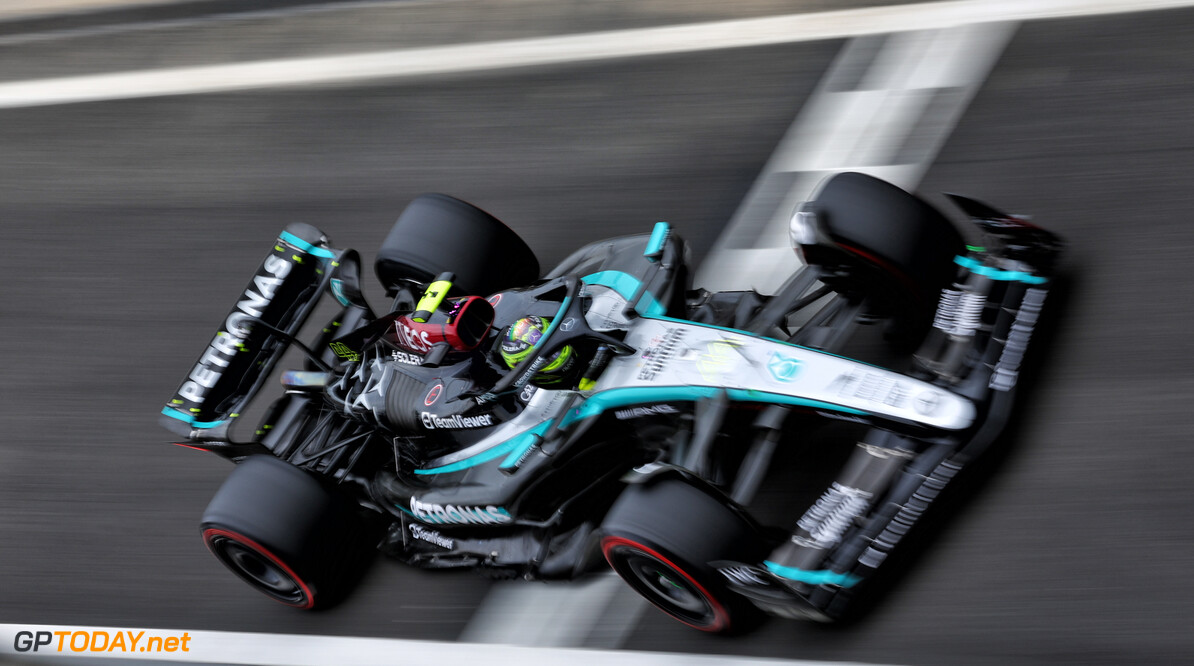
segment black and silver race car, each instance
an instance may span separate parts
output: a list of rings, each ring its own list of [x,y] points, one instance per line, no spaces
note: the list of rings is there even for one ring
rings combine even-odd
[[[392,304],[378,315],[361,294],[358,253],[334,248],[325,234],[308,224],[291,224],[279,237],[207,348],[162,412],[161,422],[187,446],[216,453],[238,463],[202,516],[202,539],[221,562],[269,597],[301,609],[330,604],[346,593],[372,548],[423,568],[469,568],[499,576],[568,580],[594,570],[605,560],[632,588],[671,616],[702,631],[725,632],[746,627],[763,614],[826,620],[837,618],[958,472],[990,444],[1008,420],[1021,365],[1048,292],[1061,242],[1053,233],[969,198],[949,195],[971,219],[982,245],[966,244],[954,225],[925,201],[870,176],[844,172],[832,177],[791,217],[790,241],[806,265],[775,294],[690,290],[684,243],[662,222],[649,233],[590,244],[543,276],[530,249],[497,218],[444,194],[417,197],[399,218],[377,253],[376,270]],[[841,423],[855,435],[843,465],[804,505],[768,526],[765,484],[775,485],[774,454],[785,439],[827,423]],[[307,359],[279,376],[285,391],[269,408],[249,441],[234,440],[229,432],[289,348],[301,350]],[[338,312],[307,346],[295,338],[324,293],[339,302]],[[883,362],[845,357],[856,330],[884,330]]]

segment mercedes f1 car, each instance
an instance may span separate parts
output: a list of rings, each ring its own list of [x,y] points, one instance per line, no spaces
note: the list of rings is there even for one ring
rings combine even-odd
[[[307,224],[286,227],[160,417],[182,445],[222,455],[237,464],[202,516],[201,534],[212,554],[249,584],[280,602],[305,609],[328,604],[345,595],[367,550],[422,568],[469,568],[493,575],[545,580],[574,578],[609,564],[632,588],[675,619],[707,632],[737,631],[765,614],[823,620],[836,619],[960,470],[992,442],[1008,419],[1022,362],[1047,294],[1061,242],[1050,232],[970,198],[948,195],[973,222],[969,246],[948,218],[920,198],[862,173],[831,176],[791,217],[790,242],[805,264],[776,294],[690,290],[685,243],[663,222],[647,233],[590,244],[543,276],[529,247],[497,219],[465,202],[441,194],[418,196],[403,212],[377,252],[376,273],[388,292],[389,311],[378,315],[362,296],[358,252],[333,248],[326,234]],[[857,432],[838,471],[803,506],[768,524],[760,499],[784,438],[827,422],[845,423]],[[234,440],[230,431],[289,348],[306,355],[279,375],[283,388],[247,441]],[[861,326],[878,324],[896,351],[883,364],[846,357],[848,341]],[[338,302],[332,320],[301,343],[299,331],[325,293]]]

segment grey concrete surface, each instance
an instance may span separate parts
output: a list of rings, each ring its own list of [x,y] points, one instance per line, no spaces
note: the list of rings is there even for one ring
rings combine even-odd
[[[811,44],[486,75],[418,83],[87,104],[0,112],[0,226],[5,277],[0,293],[3,429],[0,434],[0,622],[143,626],[455,639],[490,584],[470,575],[434,575],[379,561],[358,594],[334,612],[306,614],[278,607],[227,574],[203,549],[194,523],[228,467],[218,459],[168,445],[155,417],[281,226],[296,219],[323,226],[339,244],[360,248],[367,260],[404,203],[421,191],[448,191],[485,206],[525,235],[547,265],[586,240],[635,230],[667,218],[703,252],[729,216],[840,44]],[[1024,25],[924,182],[922,191],[957,190],[1036,217],[1069,237],[1070,296],[1061,300],[1059,325],[1004,459],[872,611],[854,625],[832,628],[774,620],[748,639],[715,640],[648,612],[627,648],[914,664],[1187,664],[1194,647],[1188,628],[1194,579],[1184,560],[1194,543],[1185,514],[1194,497],[1186,448],[1194,424],[1189,261],[1194,235],[1188,222],[1194,143],[1187,121],[1190,10]],[[341,41],[357,27],[327,28]],[[37,47],[12,44],[7,57]]]
[[[194,0],[174,6],[194,10],[190,16],[156,19],[147,10],[130,15],[120,13],[121,22],[80,25],[70,16],[9,35],[0,22],[0,81],[84,75],[93,73],[226,63],[275,58],[302,57],[457,44],[601,31],[906,3],[908,0],[745,0],[733,3],[664,0],[587,2],[583,0],[420,0],[318,2],[314,0],[272,0],[283,4],[268,11],[230,11],[221,3],[219,11],[205,12],[206,2]],[[236,7],[252,10],[254,3],[235,3]]]

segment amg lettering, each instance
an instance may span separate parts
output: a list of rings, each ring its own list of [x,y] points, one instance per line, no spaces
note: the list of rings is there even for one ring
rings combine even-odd
[[[670,405],[664,404],[644,407],[636,407],[625,409],[615,411],[615,416],[620,420],[625,420],[629,419],[655,415],[667,415],[679,413],[678,409]]]

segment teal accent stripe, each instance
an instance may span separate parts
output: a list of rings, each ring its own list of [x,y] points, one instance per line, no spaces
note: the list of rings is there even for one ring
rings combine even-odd
[[[1029,284],[1043,284],[1049,281],[1046,278],[1019,271],[1009,271],[987,266],[972,257],[955,256],[954,262],[958,265],[968,269],[973,273],[998,281],[1017,281]]]
[[[326,249],[317,247],[287,231],[283,231],[279,238],[284,242],[293,246],[305,253],[321,258],[330,259],[334,257],[334,253]]]
[[[416,516],[407,508],[397,504],[391,503],[393,506],[416,520],[419,520],[417,516]]]
[[[559,325],[571,302],[571,297],[565,297],[562,302],[560,307],[549,325],[548,329],[544,332],[540,339],[531,349],[537,348],[546,342]]]
[[[435,468],[414,470],[417,475],[430,475],[454,472],[473,467],[505,455],[509,455],[500,466],[505,467],[512,465],[535,441],[535,435],[542,435],[549,426],[550,422],[546,421],[487,450],[454,463]]]
[[[523,442],[523,433],[494,447],[470,457],[451,464],[435,468],[414,470],[416,475],[430,475],[454,472],[473,467],[510,453],[517,446]]]
[[[513,446],[513,448],[505,460],[501,463],[500,468],[507,469],[516,465],[518,461],[538,440],[550,427],[550,421],[544,421],[537,426],[513,438],[510,442]]]
[[[598,415],[610,409],[642,404],[666,402],[694,402],[700,399],[713,397],[723,389],[707,386],[665,386],[661,387],[633,387],[612,389],[594,394],[580,406],[574,409],[562,419],[561,427],[566,427],[574,422]],[[743,389],[726,389],[727,396],[731,401],[777,403],[800,407],[823,409],[857,415],[865,415],[866,412],[830,403],[769,392]]]
[[[584,283],[608,287],[616,292],[628,301],[634,297],[642,282],[633,275],[620,271],[600,271],[581,278]],[[662,315],[667,309],[655,299],[653,295],[648,292],[640,300],[635,310],[641,315]]]
[[[670,225],[666,222],[656,222],[651,236],[644,252],[644,256],[649,257],[657,254],[662,251],[666,239],[670,230]]]
[[[195,421],[193,416],[167,406],[163,408],[161,413],[166,416],[179,420],[197,429],[207,429],[216,427],[225,423],[226,420],[213,421],[209,422],[201,422]]]
[[[702,398],[713,397],[721,390],[715,387],[691,386],[667,386],[663,387],[636,387],[612,389],[596,393],[579,406],[572,409],[561,418],[561,428],[565,428],[578,421],[599,415],[611,409],[635,405],[664,402],[693,402]],[[513,466],[522,455],[534,445],[537,436],[542,436],[550,426],[551,421],[544,421],[534,427],[474,456],[440,467],[415,470],[417,475],[431,475],[461,471],[487,462],[506,455],[500,467],[507,468]],[[728,396],[732,401],[774,403],[827,410],[865,416],[866,412],[830,403],[767,392],[741,389],[727,389]]]
[[[844,573],[838,573],[827,570],[806,570],[783,566],[770,561],[764,561],[764,565],[771,573],[786,579],[816,585],[834,585],[846,588],[852,587],[862,580],[860,576]]]

